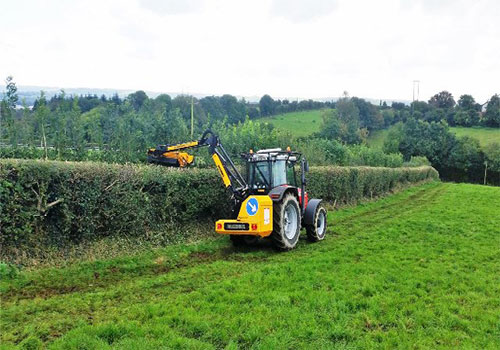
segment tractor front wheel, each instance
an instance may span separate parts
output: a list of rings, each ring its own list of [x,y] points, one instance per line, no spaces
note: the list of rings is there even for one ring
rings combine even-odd
[[[316,242],[324,239],[326,234],[327,218],[327,212],[323,205],[319,204],[316,209],[314,214],[313,221],[312,225],[306,225],[306,229],[308,240],[312,242]]]
[[[295,247],[299,239],[301,226],[301,219],[299,203],[296,197],[291,194],[286,194],[280,203],[274,203],[273,207],[273,232],[271,236],[274,244],[278,249],[285,250],[289,250]]]

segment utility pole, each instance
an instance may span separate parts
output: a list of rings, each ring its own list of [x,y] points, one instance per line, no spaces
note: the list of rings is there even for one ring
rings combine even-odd
[[[418,80],[414,80],[413,83],[413,102],[418,101],[419,97],[419,85],[420,81]],[[415,97],[416,95],[416,99]]]
[[[193,139],[194,127],[194,105],[193,96],[191,96],[191,139]]]

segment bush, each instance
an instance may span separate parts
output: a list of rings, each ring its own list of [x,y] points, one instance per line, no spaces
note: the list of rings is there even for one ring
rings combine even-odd
[[[402,154],[398,153],[394,153],[386,154],[382,150],[368,147],[363,145],[357,146],[352,146],[348,148],[348,165],[354,166],[355,165],[361,165],[375,167],[373,166],[392,167],[401,167],[403,164],[403,158]]]
[[[191,221],[199,221],[205,218],[219,218],[229,215],[230,200],[215,169],[175,169],[156,166],[116,165],[101,163],[1,159],[0,164],[0,243],[3,255],[8,247],[13,248],[42,249],[47,245],[62,247],[73,242],[93,240],[112,235],[127,236],[139,236],[177,226],[177,235],[182,235],[182,224]],[[330,167],[312,167],[308,176],[308,186],[310,195],[330,201],[351,202],[367,196],[379,195],[392,189],[397,185],[438,178],[437,172],[432,167],[405,168]]]

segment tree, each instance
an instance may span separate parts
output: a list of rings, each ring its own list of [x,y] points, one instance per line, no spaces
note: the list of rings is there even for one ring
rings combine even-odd
[[[48,117],[49,111],[45,97],[45,93],[41,90],[40,98],[36,101],[38,101],[37,106],[35,112],[35,118],[40,135],[41,144],[44,150],[44,157],[46,161],[48,158],[48,150],[46,133],[47,125],[46,125]]]
[[[429,104],[433,106],[433,107],[446,109],[454,107],[455,103],[455,101],[452,95],[452,94],[447,91],[442,91],[435,95],[429,100]]]
[[[140,109],[148,98],[147,94],[143,91],[139,90],[129,95],[128,98],[133,108],[137,111]]]
[[[369,130],[374,130],[382,128],[384,124],[384,120],[382,114],[377,110],[376,106],[369,102],[361,98],[353,97],[351,100],[357,108],[359,110],[359,114],[360,126],[368,129]]]
[[[397,111],[403,110],[407,107],[406,106],[404,103],[400,102],[392,102],[391,107],[395,110],[399,110]]]
[[[444,122],[433,122],[429,123],[411,118],[404,124],[402,129],[403,133],[399,146],[399,150],[403,155],[405,160],[410,160],[411,156],[425,156],[436,167],[440,168],[444,166],[449,156],[450,150],[456,141],[455,137],[449,130],[448,125]]]
[[[465,136],[457,139],[450,151],[450,155],[447,161],[447,165],[451,168],[459,169],[465,172],[472,170],[481,170],[483,165],[483,156],[480,145],[478,140],[467,136]]]
[[[260,112],[261,116],[268,116],[274,114],[275,106],[275,102],[270,96],[266,94],[260,99],[259,104]]]
[[[466,94],[462,95],[461,95],[457,103],[460,108],[467,111],[470,110],[478,110],[478,105],[473,97],[473,96]]]
[[[225,112],[228,117],[228,121],[233,124],[235,124],[239,122],[243,122],[245,120],[246,112],[244,103],[240,103],[234,96],[227,94],[220,97],[220,103]]]
[[[411,110],[414,112],[412,113],[419,112],[423,115],[432,109],[432,108],[429,104],[424,101],[413,101],[411,104]]]
[[[499,172],[500,174],[500,143],[498,142],[492,142],[485,147],[484,151],[486,160],[488,161],[488,169],[491,169],[492,171]]]
[[[162,110],[167,111],[171,109],[172,107],[172,101],[171,97],[167,94],[160,94],[154,100],[157,105],[159,105]]]
[[[495,95],[491,97],[487,104],[486,111],[484,114],[484,120],[485,125],[493,127],[499,127],[500,125],[500,98],[498,94],[495,94]]]
[[[259,117],[260,116],[260,112],[259,111],[256,107],[250,106],[248,107],[247,108],[246,113],[249,117],[251,119],[255,119]]]
[[[189,126],[191,122],[191,104],[193,101],[194,116],[195,130],[200,128],[207,122],[207,117],[203,108],[196,98],[192,96],[188,95],[177,95],[172,101],[172,108],[178,108],[182,117]]]
[[[454,115],[454,124],[457,125],[461,126],[465,126],[467,127],[472,125],[472,122],[469,115],[468,111],[462,110],[458,110]]]
[[[349,144],[359,144],[362,140],[360,129],[359,114],[359,110],[350,98],[344,97],[337,101],[335,110],[326,110],[323,114],[323,122],[321,127],[320,136],[326,138],[340,141]]]
[[[328,110],[323,112],[322,117],[322,125],[320,133],[320,136],[330,140],[341,140],[343,132],[343,125],[339,118],[336,110]]]
[[[4,98],[1,102],[0,109],[0,141],[2,137],[2,125],[7,131],[8,138],[12,146],[17,146],[17,129],[14,124],[15,124],[14,119],[15,119],[16,107],[18,100],[17,89],[16,85],[13,80],[12,76],[8,76],[5,81],[6,83],[6,90]]]

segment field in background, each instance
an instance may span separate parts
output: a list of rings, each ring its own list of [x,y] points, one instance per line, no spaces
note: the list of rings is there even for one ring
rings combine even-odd
[[[451,127],[450,130],[457,136],[468,136],[473,138],[478,139],[482,147],[484,147],[489,144],[495,142],[500,143],[500,128],[473,127],[469,128],[459,127]]]
[[[374,148],[381,149],[383,148],[384,142],[388,134],[389,129],[385,129],[381,130],[371,131],[366,141],[369,146]]]
[[[0,311],[1,349],[12,348],[13,343],[34,348],[42,343],[50,349],[156,349],[162,347],[196,349],[373,349],[394,348],[447,349],[454,348],[499,349],[498,322],[500,303],[500,263],[498,255],[500,188],[465,184],[431,183],[410,189],[378,201],[330,213],[327,240],[312,245],[302,239],[296,250],[286,253],[276,253],[268,247],[234,249],[226,236],[194,245],[179,245],[152,251],[135,257],[76,264],[62,269],[43,269],[1,279],[2,306]]]
[[[273,124],[276,128],[290,132],[292,135],[297,137],[308,136],[316,132],[320,131],[322,120],[322,116],[323,110],[312,110],[310,111],[304,111],[288,113],[264,118],[259,119],[259,121]]]
[[[450,127],[450,131],[457,136],[468,136],[477,139],[482,147],[494,142],[500,143],[500,128],[474,127],[464,128],[466,127]],[[377,148],[382,148],[385,140],[388,134],[388,129],[383,130],[379,130],[371,132],[366,142],[372,147]]]

